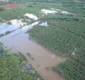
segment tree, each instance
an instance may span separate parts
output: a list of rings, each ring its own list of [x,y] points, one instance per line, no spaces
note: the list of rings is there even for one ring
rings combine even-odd
[[[4,49],[2,45],[0,45],[0,55],[3,55]]]
[[[0,7],[0,12],[3,11],[5,11],[3,10],[5,9]]]

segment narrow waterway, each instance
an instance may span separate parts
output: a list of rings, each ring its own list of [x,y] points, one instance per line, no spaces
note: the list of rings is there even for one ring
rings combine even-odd
[[[58,56],[54,55],[54,54],[43,47],[34,41],[33,41],[29,39],[29,34],[25,34],[26,30],[33,28],[31,27],[38,24],[38,22],[36,22],[32,24],[23,28],[17,30],[10,34],[0,38],[0,43],[1,41],[4,45],[5,46],[8,48],[13,50],[14,51],[18,51],[22,52],[25,57],[27,58],[28,62],[28,63],[32,64],[32,65],[39,73],[43,78],[45,80],[65,80],[64,77],[63,77],[57,73],[53,72],[50,68],[54,66],[63,61],[63,59],[62,59]]]

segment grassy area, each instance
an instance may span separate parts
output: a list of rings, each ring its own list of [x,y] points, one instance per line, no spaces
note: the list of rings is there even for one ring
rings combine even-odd
[[[54,8],[64,10],[75,13],[77,15],[73,16],[68,16],[69,19],[69,17],[72,18],[79,18],[77,19],[81,18],[79,19],[85,19],[85,14],[84,16],[85,11],[84,8],[84,4],[83,3],[81,4],[77,3],[79,4],[74,3],[76,4],[69,3],[68,1],[68,3],[66,2],[62,3],[62,0],[61,2],[55,3],[48,3],[42,2],[44,3],[36,2],[29,2],[28,4],[28,2],[24,4],[19,4],[19,6],[15,8],[9,9],[4,10],[6,11],[1,11],[0,13],[0,17],[1,17],[6,20],[15,19],[15,18],[19,18],[23,17],[24,14],[28,12],[29,13],[33,13],[37,15],[39,17],[42,15],[39,13],[41,9],[45,9],[43,8],[47,9]],[[67,17],[63,15],[63,16],[58,14],[57,13],[56,18],[60,18],[64,16],[65,17]],[[47,17],[48,18],[50,15]]]
[[[20,5],[20,6],[12,9],[8,9],[4,11],[0,12],[0,17],[1,17],[6,20],[15,19],[16,18],[20,18],[24,16],[24,14],[28,12],[29,13],[33,12],[38,13],[34,10],[38,9],[36,7],[32,5],[33,6],[29,5]]]
[[[47,3],[49,4],[45,3],[38,3],[40,2],[36,3],[35,2],[33,3],[34,2],[30,2],[26,4],[19,4],[21,5],[15,8],[10,9],[6,9],[5,11],[0,12],[0,17],[6,20],[8,20],[18,18],[16,19],[21,18],[22,18],[24,14],[28,12],[28,13],[32,13],[37,15],[39,17],[42,15],[40,13],[41,9],[45,9],[43,8],[48,9],[49,9],[53,7],[53,8],[57,8],[62,9],[62,5],[59,3]]]
[[[20,4],[20,6],[16,7],[17,8],[7,9],[7,10],[0,12],[0,17],[6,20],[15,19],[15,18],[22,18],[24,16],[24,14],[28,12],[28,13],[36,14],[38,17],[40,17],[40,13],[39,13],[42,8],[51,8],[52,6],[60,6],[59,4],[53,4],[53,5],[51,5],[49,2],[48,5],[46,3],[41,4],[41,3],[32,3],[31,2],[27,4],[24,4],[24,5]],[[51,6],[50,5],[51,5]]]

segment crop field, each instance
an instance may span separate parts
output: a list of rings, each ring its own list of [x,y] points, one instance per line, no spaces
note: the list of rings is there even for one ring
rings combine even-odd
[[[66,2],[63,6],[63,8],[60,9],[63,9],[74,12],[77,15],[72,16],[68,16],[57,14],[59,15],[49,15],[43,18],[42,20],[47,21],[48,23],[48,27],[38,26],[35,27],[29,31],[28,30],[29,34],[33,37],[32,38],[42,45],[48,49],[52,51],[57,55],[63,56],[68,58],[67,59],[67,60],[62,63],[61,63],[57,66],[53,68],[54,71],[62,73],[60,74],[64,76],[68,79],[66,80],[85,80],[85,62],[84,64],[85,60],[85,17],[84,13],[85,11],[82,7],[82,6],[77,4],[75,5],[74,5],[70,3],[67,5],[71,5],[69,6],[67,6]],[[71,8],[75,6],[76,6],[75,8]],[[82,5],[84,5],[83,2]]]
[[[63,62],[59,63],[59,65],[52,67],[52,70],[54,70],[55,72],[59,72],[62,76],[64,76],[67,80],[85,80],[85,2],[82,0],[81,2],[80,0],[72,0],[72,1],[68,0],[67,1],[62,1],[62,0],[59,1],[53,0],[53,1],[51,0],[48,2],[48,0],[46,0],[46,4],[45,1],[42,1],[42,0],[32,0],[32,2],[27,2],[28,3],[22,4],[23,1],[21,0],[21,4],[17,0],[16,3],[20,5],[14,8],[6,9],[0,11],[0,16],[3,20],[20,19],[24,17],[23,15],[27,13],[31,13],[37,15],[39,19],[35,21],[46,22],[48,23],[48,26],[40,26],[40,25],[37,25],[34,27],[26,32],[28,34],[30,35],[30,40],[33,39],[33,41],[35,40],[37,43],[41,44],[42,46],[45,47],[46,49],[61,57],[66,58]],[[13,56],[13,59],[16,58],[16,60],[14,61],[16,69],[18,68],[18,70],[20,70],[17,78],[18,78],[21,80],[23,79],[23,76],[26,78],[25,80],[27,80],[28,78],[30,78],[30,80],[33,80],[33,76],[29,74],[29,76],[27,76],[27,73],[23,71],[19,68],[19,61],[17,57]],[[42,13],[40,13],[42,9],[47,9],[47,10],[50,10],[52,8],[52,9],[60,9],[61,11],[67,11],[67,12],[72,13],[71,15],[69,15],[64,13],[63,15],[62,13],[47,14],[43,16]],[[2,58],[0,58],[1,59],[0,61],[2,66],[6,62],[6,60],[9,60],[9,57],[11,61],[11,59],[10,56],[7,56],[8,59],[5,59],[6,58],[6,56],[2,56]],[[4,57],[4,63],[1,62]],[[0,76],[1,77],[4,79],[4,77],[2,77],[4,73],[2,73],[2,76]],[[15,76],[16,76],[16,71],[15,71]],[[9,72],[9,75],[11,79],[11,77]],[[9,63],[6,64],[9,66]],[[11,65],[11,67],[14,67]],[[22,79],[20,79],[20,76]],[[41,80],[41,79],[38,79],[38,80]],[[1,51],[3,50],[1,49]],[[17,62],[16,60],[18,60]],[[7,75],[7,72],[6,72]],[[24,75],[21,74],[24,74]]]
[[[64,57],[70,58],[68,60],[63,63],[62,63],[58,66],[53,69],[58,70],[62,73],[62,75],[67,77],[68,79],[69,80],[83,80],[85,79],[84,75],[85,73],[85,69],[84,65],[85,67],[84,61],[85,63],[85,55],[84,57],[85,53],[85,26],[84,28],[85,23],[71,22],[66,23],[68,22],[57,22],[52,24],[48,27],[37,27],[29,31],[30,35],[38,42],[42,44],[44,46],[52,51],[56,54],[62,56],[66,56]],[[50,21],[49,23],[51,23]]]
[[[69,7],[66,3],[62,4],[61,2],[63,1],[56,3],[48,3],[42,2],[44,3],[39,2],[35,3],[37,2],[30,2],[26,4],[27,3],[23,4],[25,5],[21,4],[18,6],[12,9],[6,9],[5,11],[1,11],[0,13],[0,17],[1,17],[6,20],[14,19],[15,18],[19,18],[23,17],[24,14],[28,12],[31,13],[33,13],[39,16],[40,18],[40,13],[39,13],[41,9],[45,9],[43,8],[47,9],[54,8],[68,11],[76,14],[73,16],[64,16],[60,14],[59,14],[56,16],[49,15],[44,19],[55,18],[61,18],[62,17],[67,18],[67,17],[71,19],[74,18],[76,19],[77,18],[81,20],[84,19],[85,15],[84,16],[85,11],[84,8],[84,4],[83,3],[81,4],[77,3],[79,4],[71,4],[69,3],[70,6]],[[12,4],[8,5],[10,8],[11,5]]]
[[[68,22],[64,22],[60,23],[62,22],[57,22],[53,23],[49,22],[50,27],[49,25],[49,27],[37,27],[29,31],[30,35],[34,37],[34,39],[38,39],[39,41],[40,42],[46,46],[46,47],[51,49],[56,52],[60,51],[59,52],[59,54],[64,55],[64,53],[67,54],[67,55],[72,53],[75,49],[76,48],[81,46],[79,45],[83,45],[84,42],[85,44],[84,38],[85,40],[84,36],[85,32],[84,30],[85,30],[84,24],[85,26],[85,23],[71,22],[66,23]],[[80,30],[81,25],[82,27]]]
[[[53,4],[50,6],[51,3],[45,4],[47,3],[41,3],[43,4],[39,3],[33,3],[31,2],[27,4],[22,5],[24,4],[22,4],[14,8],[10,9],[6,9],[5,11],[1,11],[0,13],[0,17],[6,20],[15,19],[15,18],[19,18],[23,17],[24,14],[28,12],[29,13],[33,13],[40,17],[40,14],[39,13],[41,9],[46,8],[51,8],[52,6],[56,7],[57,6],[62,6],[58,4]]]
[[[37,9],[34,7],[30,9],[30,7],[21,5],[21,6],[11,9],[0,12],[0,17],[1,17],[6,20],[11,20],[12,19],[24,17],[22,16],[29,11],[30,12],[31,12]]]

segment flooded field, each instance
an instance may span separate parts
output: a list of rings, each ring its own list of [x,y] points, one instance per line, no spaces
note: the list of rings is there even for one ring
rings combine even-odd
[[[33,26],[38,24],[40,22],[36,22],[32,24],[22,28],[18,29],[10,34],[0,38],[0,43],[1,41],[4,45],[6,47],[13,50],[14,51],[18,51],[22,52],[25,57],[26,57],[30,64],[32,64],[32,65],[39,73],[43,78],[45,80],[65,80],[62,76],[52,71],[51,68],[52,67],[59,63],[63,61],[65,59],[62,59],[58,56],[57,56],[51,52],[41,46],[34,41],[30,40],[29,38],[29,34],[25,34],[25,33],[27,30],[32,28]],[[46,26],[47,24],[47,22],[45,22]],[[45,24],[43,23],[42,23],[43,26]]]
[[[0,80],[18,80],[45,80],[85,80],[85,31],[85,1],[83,0],[35,0],[0,0],[0,49],[0,76]],[[15,67],[16,62],[19,68]],[[6,1],[8,2],[3,2],[1,1]]]

